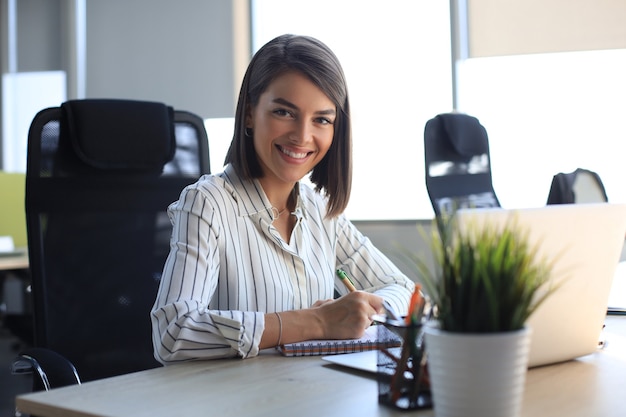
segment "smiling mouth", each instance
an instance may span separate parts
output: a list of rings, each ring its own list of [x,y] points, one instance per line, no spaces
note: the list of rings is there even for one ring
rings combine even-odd
[[[281,152],[290,157],[296,159],[303,159],[307,157],[309,155],[313,153],[314,152],[294,152],[287,149],[279,145],[277,145],[277,149]]]

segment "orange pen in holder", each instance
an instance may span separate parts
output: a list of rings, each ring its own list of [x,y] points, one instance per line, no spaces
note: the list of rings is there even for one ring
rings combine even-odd
[[[425,301],[421,294],[421,284],[416,283],[409,305],[408,315],[405,318],[405,324],[409,325],[411,324],[415,324],[420,323],[423,312]]]

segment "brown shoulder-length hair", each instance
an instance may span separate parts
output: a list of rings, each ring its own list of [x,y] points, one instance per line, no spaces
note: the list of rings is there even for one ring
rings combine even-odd
[[[238,100],[235,118],[234,135],[225,159],[225,164],[230,163],[241,177],[248,179],[262,177],[263,173],[254,148],[253,141],[245,135],[246,112],[258,104],[260,96],[264,93],[272,81],[288,71],[296,71],[306,76],[326,94],[336,107],[336,116],[332,143],[326,155],[312,170],[310,178],[318,192],[322,192],[328,197],[327,216],[334,217],[342,213],[348,204],[351,190],[352,170],[352,145],[349,103],[346,81],[342,68],[335,54],[322,42],[312,37],[286,34],[278,37],[265,44],[253,57],[244,76]]]

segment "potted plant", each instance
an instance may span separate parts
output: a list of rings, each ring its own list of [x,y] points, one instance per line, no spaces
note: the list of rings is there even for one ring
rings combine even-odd
[[[555,288],[547,285],[554,262],[538,257],[538,247],[530,244],[527,231],[518,226],[514,218],[510,218],[504,226],[471,223],[460,226],[453,215],[436,217],[429,243],[434,255],[434,268],[429,266],[416,254],[404,251],[409,265],[417,275],[431,304],[431,321],[424,327],[425,341],[435,414],[439,417],[462,416],[517,416],[520,412],[528,360],[531,330],[525,324],[527,319]]]

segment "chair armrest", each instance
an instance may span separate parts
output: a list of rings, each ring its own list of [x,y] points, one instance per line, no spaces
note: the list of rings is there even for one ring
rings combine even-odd
[[[20,353],[15,359],[11,368],[13,375],[33,373],[33,391],[42,391],[69,385],[80,384],[80,378],[73,364],[67,359],[58,353],[46,348],[30,348]]]

